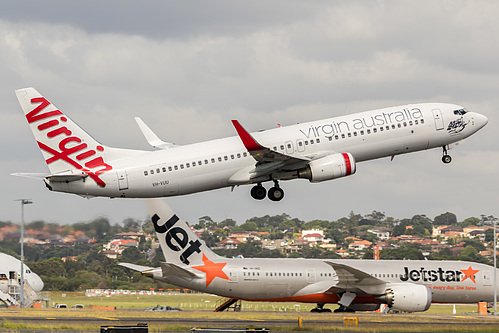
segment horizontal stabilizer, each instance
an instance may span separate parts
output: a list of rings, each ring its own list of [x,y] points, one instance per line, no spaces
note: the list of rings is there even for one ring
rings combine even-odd
[[[144,136],[150,145],[155,148],[161,149],[165,149],[174,148],[176,144],[162,141],[139,117],[135,117],[135,119],[138,125]]]
[[[56,174],[53,174],[46,177],[48,179],[52,182],[70,182],[84,179],[89,176],[86,172],[78,170],[68,170],[68,171]]]
[[[196,278],[201,277],[195,274],[190,271],[179,266],[171,263],[162,262],[161,265],[162,272],[164,277],[172,276],[176,276],[184,278]]]
[[[153,269],[155,268],[151,267],[139,265],[134,264],[130,263],[119,263],[119,265],[133,270],[141,272],[148,271]]]
[[[38,179],[43,179],[48,176],[50,175],[46,173],[11,173],[12,176],[16,176],[21,177],[35,179],[40,180]]]

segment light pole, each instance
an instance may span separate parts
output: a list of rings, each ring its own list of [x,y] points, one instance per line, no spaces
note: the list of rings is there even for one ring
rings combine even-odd
[[[496,255],[497,242],[496,235],[496,225],[497,219],[493,217],[493,231],[494,229],[493,238],[493,248],[494,268],[494,315],[497,315],[497,276]]]
[[[20,201],[21,203],[21,213],[22,217],[21,222],[21,272],[20,295],[20,307],[24,309],[24,251],[23,247],[24,241],[24,205],[34,203],[29,199],[19,199],[15,201]]]

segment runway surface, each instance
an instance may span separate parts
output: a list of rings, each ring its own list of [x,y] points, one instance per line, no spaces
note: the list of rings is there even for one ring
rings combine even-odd
[[[378,332],[390,331],[435,332],[446,332],[454,330],[464,331],[499,332],[499,318],[488,316],[483,317],[475,316],[439,316],[433,315],[423,316],[419,315],[414,317],[420,320],[409,321],[407,316],[387,315],[323,314],[323,318],[303,319],[303,328],[310,332],[316,329],[324,331],[330,329],[340,333],[343,326],[350,332],[362,332],[374,330]],[[160,325],[169,325],[183,327],[217,327],[221,328],[250,327],[280,328],[281,333],[283,328],[297,329],[299,313],[294,319],[285,318],[281,319],[249,319],[227,318],[189,318],[169,317],[167,312],[164,317],[158,318],[131,316],[127,317],[113,317],[111,313],[106,317],[69,317],[63,316],[45,317],[10,316],[3,314],[2,320],[12,323],[28,323],[45,327],[50,323],[55,324],[63,323],[70,327],[72,323],[88,323],[103,326],[135,325],[139,323],[148,323],[151,332],[167,332],[151,328]],[[344,326],[344,317],[359,317],[359,326]],[[54,332],[54,330],[46,329],[22,329],[16,328],[15,332],[31,333]],[[92,331],[73,330],[69,329],[61,332],[71,333]],[[14,332],[11,330],[0,329],[0,332]]]

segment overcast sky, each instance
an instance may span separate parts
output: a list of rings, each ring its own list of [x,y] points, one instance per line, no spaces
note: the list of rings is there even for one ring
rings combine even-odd
[[[48,172],[13,91],[32,85],[104,145],[127,148],[150,149],[132,117],[140,116],[163,140],[183,144],[235,135],[230,119],[237,119],[250,131],[290,124],[413,102],[448,102],[462,105],[489,117],[489,124],[450,153],[454,160],[449,166],[442,163],[440,149],[366,162],[358,164],[356,175],[315,185],[303,180],[282,182],[286,197],[281,202],[255,201],[249,195],[250,186],[219,190],[165,199],[183,218],[193,223],[206,214],[218,221],[231,217],[241,223],[250,217],[287,213],[302,220],[323,219],[333,220],[354,212],[366,215],[376,209],[398,219],[424,213],[431,218],[448,211],[455,213],[459,220],[482,214],[498,216],[498,175],[499,155],[497,128],[499,97],[499,2],[495,1],[171,1],[3,1],[0,7],[0,220],[20,221],[20,204],[14,199],[29,198],[35,203],[25,207],[26,221],[39,219],[63,223],[85,221],[104,216],[117,223],[128,217],[143,219],[148,215],[141,199],[84,199],[75,195],[49,192],[40,181],[10,176],[14,172]]]

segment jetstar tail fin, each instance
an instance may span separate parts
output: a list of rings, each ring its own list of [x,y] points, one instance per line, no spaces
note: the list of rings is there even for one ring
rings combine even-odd
[[[203,264],[203,256],[211,260],[220,257],[212,251],[205,245],[184,221],[179,218],[163,200],[159,199],[147,199],[146,203],[165,258],[166,262],[180,266],[191,266]]]
[[[137,154],[142,152],[138,151],[106,147],[98,142],[32,87],[16,90],[16,95],[23,110],[29,125],[52,175],[72,173],[75,169],[83,172],[95,180],[101,187],[106,185],[99,179],[99,175],[113,169],[112,161]]]

